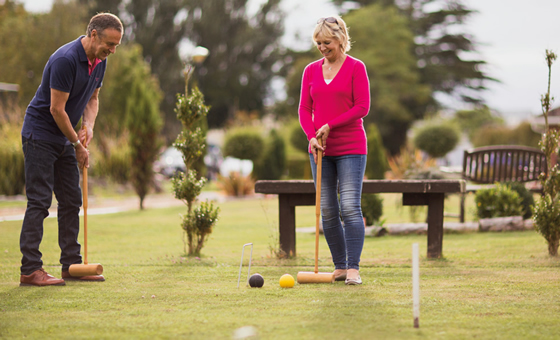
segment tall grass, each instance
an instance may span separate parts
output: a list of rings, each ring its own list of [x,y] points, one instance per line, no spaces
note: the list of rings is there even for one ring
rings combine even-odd
[[[200,258],[184,257],[180,214],[183,207],[128,212],[110,215],[93,215],[88,218],[88,260],[104,264],[107,281],[102,283],[69,282],[65,287],[19,287],[19,232],[21,222],[0,222],[0,338],[142,338],[230,339],[237,328],[254,325],[261,339],[555,339],[560,332],[560,261],[547,255],[546,244],[535,232],[449,234],[444,237],[443,246],[444,260],[426,259],[426,235],[388,236],[366,239],[361,268],[363,286],[346,286],[342,283],[313,285],[297,285],[291,289],[280,289],[278,280],[282,274],[312,269],[315,236],[304,233],[297,233],[297,258],[280,260],[271,255],[270,246],[277,235],[277,198],[228,201],[220,204],[220,219]],[[249,242],[254,244],[252,271],[263,275],[266,283],[262,289],[236,288],[242,245]],[[421,265],[421,312],[419,329],[412,328],[411,244],[420,243]],[[41,249],[47,271],[59,277],[56,219],[47,219]],[[297,208],[297,227],[314,225],[313,207]],[[320,271],[333,270],[326,242],[321,237],[320,250]],[[246,253],[242,276],[244,283],[248,262]]]

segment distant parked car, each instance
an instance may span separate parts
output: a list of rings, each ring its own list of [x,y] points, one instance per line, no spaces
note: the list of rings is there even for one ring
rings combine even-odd
[[[172,177],[178,172],[186,172],[186,167],[182,157],[182,153],[174,147],[169,147],[162,153],[158,161],[159,171],[162,174],[168,177]]]

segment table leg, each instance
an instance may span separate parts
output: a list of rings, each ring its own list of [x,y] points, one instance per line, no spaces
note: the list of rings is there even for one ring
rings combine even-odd
[[[290,205],[290,196],[286,195],[280,194],[278,198],[279,200],[279,242],[280,250],[284,252],[286,256],[292,257],[296,255],[296,243],[295,220],[295,206]]]
[[[442,245],[444,229],[443,228],[444,204],[445,194],[441,193],[432,193],[428,195],[428,245],[427,258],[442,258]]]

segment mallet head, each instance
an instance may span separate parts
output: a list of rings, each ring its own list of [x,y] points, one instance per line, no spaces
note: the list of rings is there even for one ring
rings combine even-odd
[[[69,267],[69,272],[71,276],[77,277],[86,276],[97,275],[101,275],[103,272],[103,268],[101,264],[74,264]]]

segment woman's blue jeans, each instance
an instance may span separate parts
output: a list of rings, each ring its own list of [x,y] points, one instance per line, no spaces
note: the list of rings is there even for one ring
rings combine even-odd
[[[364,242],[365,229],[361,207],[361,199],[363,179],[365,171],[367,155],[345,155],[343,156],[326,156],[322,158],[321,208],[324,235],[329,246],[336,269],[359,269],[359,264]],[[311,153],[310,159],[313,176],[316,184],[317,176],[317,167]]]
[[[63,271],[67,271],[71,264],[81,263],[80,246],[78,242],[79,224],[79,213],[82,202],[79,170],[74,148],[70,145],[60,145],[47,142],[29,139],[22,137],[22,144],[25,163],[25,183],[27,199],[27,206],[20,236],[20,247],[22,255],[21,275],[28,275],[43,266],[42,255],[39,248],[43,235],[43,221],[49,214],[48,210],[51,206],[53,191],[58,203],[58,241],[61,251],[60,261]]]

